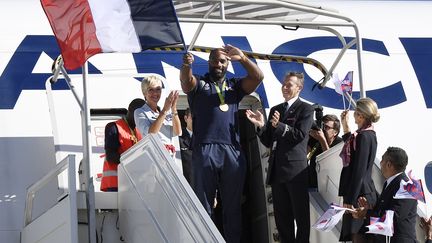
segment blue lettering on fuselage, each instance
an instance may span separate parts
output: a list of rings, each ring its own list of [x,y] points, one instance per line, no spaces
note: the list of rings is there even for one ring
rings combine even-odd
[[[51,58],[56,59],[60,52],[54,36],[27,35],[22,41],[6,66],[0,78],[0,109],[13,109],[23,89],[24,90],[45,90],[45,81],[53,74],[47,73],[32,73],[33,69],[42,53],[46,53]],[[53,85],[53,90],[61,90],[68,89],[67,83],[60,81]],[[89,63],[89,71],[95,73],[100,72],[93,66]],[[79,73],[81,70],[75,70],[68,72],[71,74]]]
[[[31,73],[42,53],[46,53],[50,57],[54,59],[60,54],[55,38],[51,36],[29,35],[24,38],[13,55],[0,77],[0,109],[13,109],[22,90],[45,90],[45,82],[51,73]],[[427,67],[428,61],[432,55],[432,38],[400,38],[412,63],[421,87],[427,108],[432,108],[432,84],[427,82],[432,71]],[[338,39],[334,37],[312,37],[293,40],[285,43],[276,48],[272,53],[277,54],[300,55],[307,56],[318,51],[330,49],[340,49],[341,45]],[[162,64],[164,62],[178,68],[182,65],[182,52],[146,51],[133,54],[136,67],[139,73],[157,73],[166,77]],[[342,99],[330,88],[316,89],[312,90],[312,86],[317,82],[306,75],[305,80],[305,86],[301,96],[311,102],[334,108],[343,108]],[[382,108],[396,105],[406,101],[405,92],[399,80],[391,85],[379,89],[366,91],[367,95],[377,101],[378,105]],[[269,61],[275,76],[281,81],[287,70],[304,71],[304,64]],[[378,54],[390,56],[383,42],[377,40],[363,39],[363,50]],[[227,44],[232,44],[242,49],[251,51],[252,49],[246,37],[236,37],[224,36],[223,41]],[[194,73],[203,74],[208,71],[207,60],[195,56]],[[226,73],[230,77],[247,75],[239,63],[233,63],[234,73]],[[276,91],[265,91],[263,84],[257,90],[264,104],[268,108],[267,93]],[[63,90],[68,88],[65,82],[58,82],[52,88],[56,90]],[[102,73],[89,62],[89,74]],[[82,71],[79,69],[68,72],[76,75]],[[359,93],[354,93],[354,98],[358,97]],[[426,50],[426,55],[422,50]]]
[[[318,80],[312,80],[305,71],[303,64],[297,63],[278,62],[272,61],[271,66],[274,73],[278,80],[283,81],[284,76],[287,71],[299,71],[305,73],[304,87],[301,93],[301,97],[313,103],[318,103],[324,106],[339,109],[343,109],[343,102],[340,95],[335,92],[332,88],[325,87],[321,89],[316,88],[311,90]],[[283,44],[276,48],[273,54],[283,54],[301,56],[308,56],[315,52],[330,49],[341,49],[342,45],[338,38],[334,37],[313,37],[309,38],[297,39]],[[406,97],[402,85],[400,81],[386,87],[374,90],[370,90],[366,91],[366,95],[374,99],[380,108],[396,105],[406,101]],[[383,42],[375,40],[363,39],[363,50],[372,52],[383,55],[389,55],[389,54]],[[358,99],[360,95],[359,92],[353,92],[353,98]],[[346,38],[347,43],[353,39],[351,38]],[[354,45],[351,49],[355,49]],[[375,82],[372,80],[368,82]]]
[[[400,38],[401,42],[403,45],[411,62],[415,72],[422,91],[425,104],[427,108],[432,108],[432,84],[431,80],[432,76],[432,69],[430,63],[432,59],[432,38]]]

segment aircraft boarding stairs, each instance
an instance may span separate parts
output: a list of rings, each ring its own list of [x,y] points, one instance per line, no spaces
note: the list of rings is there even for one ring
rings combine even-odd
[[[155,135],[149,135],[122,156],[122,161],[118,168],[119,186],[119,192],[95,192],[95,207],[97,211],[97,239],[103,239],[103,243],[116,242],[140,243],[147,242],[224,242],[222,237],[177,167],[171,162],[172,158],[168,154]],[[21,243],[40,242],[62,242],[69,243],[88,242],[87,228],[83,220],[85,213],[85,201],[84,192],[70,190],[59,198],[57,203],[35,219],[32,218],[32,209],[33,199],[37,191],[42,189],[48,182],[66,170],[68,171],[69,188],[76,188],[75,165],[75,156],[70,155],[58,164],[55,169],[28,189],[26,207],[25,226],[21,234]],[[120,226],[117,231],[116,226]]]
[[[103,237],[103,242],[141,242],[225,242],[186,181],[156,136],[150,134],[123,155],[118,171],[119,183],[119,192],[95,192],[95,201],[98,243]],[[68,242],[75,243],[88,242],[88,234],[85,222],[85,197],[83,192],[71,190],[59,197],[56,204],[38,217],[32,218],[32,205],[35,194],[40,189],[51,179],[68,169],[69,188],[76,188],[75,165],[74,156],[70,155],[59,164],[55,169],[28,189],[25,218],[25,226],[21,234],[21,243],[42,242]],[[310,193],[311,214],[312,225],[328,207],[330,203],[341,203],[337,195],[339,179],[342,164],[339,157],[342,143],[319,155],[317,159],[317,164],[319,191]],[[267,229],[257,228],[269,235],[267,239],[253,240],[253,242],[278,242],[269,193],[269,187],[266,187],[267,217],[264,221]],[[330,232],[322,232],[311,229],[310,243],[326,242],[338,242],[340,224]],[[377,185],[383,185],[383,179],[376,165],[373,172],[373,177]],[[262,165],[266,164],[267,157],[265,152],[260,150]],[[418,229],[418,239],[423,239]],[[382,189],[377,186],[377,191]]]

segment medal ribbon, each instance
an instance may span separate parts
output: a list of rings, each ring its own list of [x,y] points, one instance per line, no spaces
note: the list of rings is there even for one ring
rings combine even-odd
[[[222,92],[221,89],[220,90],[219,86],[216,82],[215,88],[217,92],[218,96],[220,100],[221,105],[224,105],[225,103],[225,98],[226,84],[225,79],[222,84]]]

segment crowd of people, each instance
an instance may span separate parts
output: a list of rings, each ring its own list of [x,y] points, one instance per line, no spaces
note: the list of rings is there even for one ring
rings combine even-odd
[[[271,108],[268,121],[259,110],[245,110],[246,117],[256,128],[259,139],[270,151],[266,183],[271,186],[275,220],[281,242],[309,242],[311,224],[310,220],[309,195],[310,190],[317,189],[316,156],[339,143],[344,143],[341,153],[343,168],[340,175],[339,194],[343,199],[343,206],[352,210],[343,215],[340,241],[365,242],[385,242],[382,237],[365,233],[371,216],[380,216],[388,209],[394,210],[394,235],[390,242],[416,242],[415,225],[417,201],[410,199],[393,199],[401,180],[408,181],[405,169],[408,163],[408,156],[403,149],[390,146],[382,156],[380,167],[386,182],[381,193],[377,192],[372,176],[372,168],[377,154],[377,137],[373,124],[379,121],[378,105],[370,98],[357,99],[353,116],[357,128],[352,131],[349,125],[349,110],[343,110],[339,118],[331,113],[323,116],[320,126],[314,126],[314,107],[299,98],[304,85],[304,73],[288,72],[282,81],[281,92],[285,102]],[[174,156],[173,138],[179,136],[183,173],[207,212],[213,219],[216,206],[221,207],[220,228],[227,242],[240,242],[242,233],[241,218],[242,195],[246,173],[246,160],[240,145],[238,112],[240,102],[244,96],[253,92],[261,83],[264,77],[263,72],[237,47],[227,45],[209,52],[208,71],[204,76],[193,74],[194,56],[188,52],[184,55],[180,75],[181,88],[187,96],[189,106],[183,117],[185,126],[182,128],[177,108],[178,91],[170,91],[161,109],[158,105],[161,97],[163,82],[157,75],[143,78],[141,87],[144,99],[136,99],[130,103],[126,118],[107,124],[105,131],[105,148],[106,152],[101,191],[117,191],[116,171],[121,154],[149,133],[156,133],[169,152]],[[238,61],[246,71],[246,76],[238,78],[226,78],[227,67],[231,61]],[[421,225],[428,237],[427,243],[432,241],[432,218],[422,218]],[[339,137],[341,129],[344,133]]]

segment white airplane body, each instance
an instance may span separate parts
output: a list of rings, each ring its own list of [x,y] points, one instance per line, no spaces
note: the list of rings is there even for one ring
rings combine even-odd
[[[20,0],[10,0],[0,2],[0,34],[0,118],[0,206],[1,212],[15,212],[14,215],[0,216],[0,234],[15,243],[23,221],[22,207],[26,188],[37,180],[65,154],[54,154],[54,145],[67,151],[79,154],[82,142],[81,133],[81,119],[76,101],[66,84],[61,81],[54,85],[52,91],[57,122],[53,124],[44,83],[51,74],[51,64],[59,52],[51,28],[38,1]],[[389,146],[397,146],[406,150],[409,156],[408,170],[412,170],[415,176],[425,181],[424,170],[427,163],[432,160],[429,139],[432,135],[430,128],[432,117],[432,29],[429,25],[432,21],[432,1],[308,1],[308,3],[332,8],[354,20],[358,25],[363,43],[362,61],[364,91],[379,104],[381,118],[374,126],[378,140],[378,159]],[[89,108],[126,108],[131,100],[142,95],[138,78],[145,73],[158,73],[167,79],[165,90],[174,89],[180,90],[179,74],[182,52],[159,52],[153,51],[134,54],[99,54],[89,59],[88,100]],[[200,46],[217,47],[232,43],[244,50],[260,53],[277,54],[283,52],[290,55],[305,56],[318,60],[327,67],[331,65],[340,48],[337,38],[330,33],[313,30],[294,31],[284,30],[279,26],[261,25],[216,25],[208,24],[203,30],[197,42]],[[342,97],[334,91],[334,85],[329,81],[324,89],[312,88],[314,84],[322,78],[322,73],[312,65],[266,60],[255,60],[264,73],[265,77],[263,84],[257,91],[266,109],[283,102],[280,86],[282,75],[288,71],[303,71],[306,75],[306,83],[300,97],[310,103],[320,103],[324,108],[324,114],[335,114],[339,116],[344,107]],[[342,77],[349,71],[354,71],[354,99],[359,97],[359,83],[356,50],[349,49],[333,72]],[[208,54],[201,52],[193,52],[196,58],[193,71],[206,72]],[[186,43],[191,40],[197,25],[192,23],[182,23],[181,27]],[[96,129],[104,129],[102,124],[93,131],[93,147],[103,147],[103,139]],[[228,72],[233,76],[245,73],[240,66],[230,65]],[[81,86],[81,74],[71,71],[72,80],[77,86]],[[340,33],[346,38],[352,38],[354,33],[351,29],[341,29]],[[432,201],[432,196],[424,186],[427,202]],[[423,213],[430,215],[430,210],[420,203]],[[351,115],[350,123],[353,131],[356,127]],[[53,138],[53,131],[58,134],[58,138]],[[93,162],[97,164],[97,155]]]

